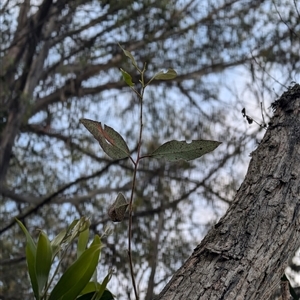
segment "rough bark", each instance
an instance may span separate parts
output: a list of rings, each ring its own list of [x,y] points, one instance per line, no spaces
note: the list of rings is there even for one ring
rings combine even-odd
[[[252,157],[246,177],[237,193],[233,203],[223,218],[212,228],[204,239],[196,248],[191,256],[172,278],[157,298],[170,300],[181,299],[208,299],[212,300],[219,299],[271,299],[274,289],[280,288],[280,281],[288,262],[289,257],[300,247],[300,85],[296,85],[282,95],[280,99],[274,102],[272,106],[275,112],[264,137],[256,150],[252,153]]]

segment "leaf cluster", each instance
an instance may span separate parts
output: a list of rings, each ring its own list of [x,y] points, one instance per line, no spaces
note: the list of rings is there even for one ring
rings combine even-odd
[[[37,242],[35,242],[22,222],[17,219],[17,222],[26,236],[27,241],[26,248],[26,259],[31,283],[35,299],[38,300],[66,300],[70,299],[93,300],[110,300],[114,299],[113,294],[105,288],[111,277],[111,273],[107,274],[102,283],[97,282],[96,270],[100,256],[102,245],[100,237],[96,235],[88,247],[89,229],[90,223],[87,218],[83,217],[80,219],[74,220],[67,229],[62,231],[51,241],[44,231],[40,231]],[[78,239],[77,246],[77,258],[60,277],[56,284],[53,282],[63,260],[67,254],[69,248],[76,238]],[[59,259],[57,265],[55,259]],[[54,267],[53,274],[50,272]]]

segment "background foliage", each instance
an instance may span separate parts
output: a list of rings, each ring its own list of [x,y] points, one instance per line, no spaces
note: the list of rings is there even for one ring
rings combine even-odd
[[[194,162],[169,163],[156,160],[143,160],[140,166],[135,203],[133,251],[138,289],[142,299],[151,299],[162,287],[171,275],[189,255],[208,229],[226,210],[245,173],[250,154],[264,132],[264,128],[246,123],[240,111],[246,106],[246,113],[262,124],[261,107],[266,123],[270,114],[269,104],[294,81],[299,81],[300,67],[300,28],[299,5],[296,1],[256,0],[187,1],[99,1],[6,0],[1,5],[0,142],[1,220],[1,270],[0,277],[1,299],[32,299],[26,274],[24,255],[24,238],[14,219],[17,215],[33,235],[37,228],[43,228],[51,236],[56,234],[74,219],[84,215],[90,217],[94,233],[101,233],[107,225],[112,227],[112,233],[105,241],[99,274],[105,275],[112,266],[116,271],[108,288],[121,299],[129,299],[132,292],[127,261],[126,222],[113,225],[107,216],[108,208],[120,190],[125,196],[130,192],[132,167],[127,161],[111,161],[79,122],[81,117],[103,122],[114,128],[125,138],[131,149],[136,149],[138,129],[138,100],[121,78],[120,67],[133,74],[135,70],[124,56],[117,43],[133,53],[137,62],[146,62],[151,75],[162,69],[174,68],[179,75],[173,81],[154,81],[146,92],[144,106],[145,117],[143,151],[148,153],[167,140],[174,139],[182,140],[203,139],[219,140],[223,143],[216,151]],[[290,262],[294,270],[299,270],[296,260]]]

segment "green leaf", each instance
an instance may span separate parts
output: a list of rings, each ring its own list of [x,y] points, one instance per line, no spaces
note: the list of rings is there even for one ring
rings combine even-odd
[[[90,221],[88,217],[82,216],[72,229],[74,237],[80,236],[79,235],[80,233],[88,229],[89,229],[90,225]]]
[[[76,300],[94,300],[94,298],[95,292],[91,292],[89,293],[85,293],[77,297]]]
[[[115,297],[109,290],[105,290],[103,294],[100,299],[101,300],[114,300],[115,298]]]
[[[101,286],[101,284],[97,282],[96,283],[94,282],[89,282],[80,293],[80,295],[89,294],[87,293],[95,292],[99,290]]]
[[[28,268],[28,270],[34,295],[37,300],[40,299],[39,292],[38,282],[37,280],[35,264],[36,262],[36,245],[29,233],[25,227],[22,223],[22,222],[17,219],[16,220],[17,222],[23,231],[26,236],[27,241],[26,248],[26,257]]]
[[[78,237],[80,233],[89,228],[90,224],[90,220],[86,217],[82,217],[79,219],[75,219],[68,228],[66,233],[62,241],[61,240],[61,244],[67,244],[71,243],[74,239]]]
[[[89,282],[81,292],[80,295],[82,295],[89,294],[93,292],[94,300],[108,299],[112,299],[114,298],[112,294],[106,289],[106,287],[111,278],[112,274],[112,272],[109,272],[106,276],[101,284],[97,282]],[[105,293],[107,295],[104,297]],[[108,292],[109,294],[106,293]]]
[[[90,246],[97,245],[102,245],[101,249],[103,247],[100,236],[96,235],[95,235],[94,239],[91,244]],[[97,268],[96,268],[90,281],[94,282],[96,285],[97,281]],[[100,260],[101,253],[100,252],[99,259]]]
[[[81,257],[80,256],[85,250],[86,249],[89,237],[89,229],[87,229],[85,230],[79,234],[77,249],[77,258]]]
[[[121,135],[112,128],[108,126],[104,125],[104,129],[101,124],[102,123],[87,119],[81,119],[80,122],[92,133],[94,137],[99,143],[101,147],[106,154],[113,159],[122,159],[126,158],[130,156],[130,152],[128,147]]]
[[[90,246],[97,245],[102,245],[102,247],[103,247],[100,236],[99,235],[95,235],[93,240]]]
[[[94,244],[83,252],[81,256],[70,266],[62,276],[52,291],[48,300],[63,300],[76,299],[76,298],[88,283],[94,272],[97,266],[102,245],[100,244]]]
[[[174,140],[165,143],[158,148],[151,154],[148,156],[158,158],[164,158],[170,161],[174,161],[182,159],[187,161],[195,159],[200,157],[203,155],[212,151],[220,145],[221,143],[217,141],[203,140],[193,140],[190,144],[185,141],[178,141]]]
[[[119,45],[119,46],[122,50],[125,55],[126,56],[130,59],[133,65],[133,67],[134,65],[136,69],[137,67],[138,69],[137,64],[132,54],[128,51],[122,48],[120,44]]]
[[[100,288],[97,292],[97,295],[96,300],[100,300],[106,289],[106,287],[112,276],[112,274],[110,271],[106,276],[102,283]]]
[[[62,241],[61,240],[61,244],[69,244],[77,235],[75,234],[79,234],[74,228],[76,227],[80,220],[81,219],[76,219],[72,221],[72,222],[68,227],[66,231],[66,233]]]
[[[66,235],[67,231],[68,230],[64,229],[51,241],[52,255],[52,259],[54,258],[56,254],[60,251],[62,242],[64,239]]]
[[[168,69],[167,72],[165,72],[161,71],[156,74],[155,74],[153,78],[157,80],[165,80],[174,79],[177,75],[176,71],[173,69]]]
[[[77,299],[80,300],[96,300],[95,297],[95,292],[92,292],[85,294],[78,297]],[[115,297],[109,290],[105,290],[103,294],[99,300],[114,300],[115,298]]]
[[[51,244],[49,239],[45,233],[41,231],[39,237],[37,244],[36,257],[36,275],[38,283],[39,291],[39,293],[41,293],[46,283],[47,283],[52,261],[52,251]]]
[[[134,86],[134,82],[133,84],[131,75],[121,68],[120,69],[120,70],[122,74],[124,80],[128,86]]]

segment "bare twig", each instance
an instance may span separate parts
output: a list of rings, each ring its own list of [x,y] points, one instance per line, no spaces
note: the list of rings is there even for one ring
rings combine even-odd
[[[134,164],[134,168],[132,186],[131,194],[129,204],[129,215],[128,238],[128,254],[130,267],[131,277],[135,295],[136,300],[140,299],[139,298],[137,291],[133,266],[132,255],[132,234],[133,212],[133,199],[135,190],[136,182],[136,178],[138,167],[139,162],[142,157],[141,156],[142,133],[143,133],[143,98],[146,85],[145,86],[144,77],[144,73],[146,69],[146,64],[143,69],[144,70],[140,70],[137,68],[141,76],[141,82],[142,86],[141,91],[140,93],[136,92],[134,93],[139,96],[140,104],[140,128],[138,142],[137,157],[135,162],[133,162]]]
[[[28,209],[25,213],[19,215],[12,219],[10,223],[2,228],[0,230],[0,235],[9,229],[16,224],[16,220],[15,218],[19,219],[21,221],[23,220],[30,215],[38,211],[40,208],[49,203],[54,199],[61,193],[74,185],[75,185],[82,181],[99,176],[107,171],[112,164],[112,163],[107,165],[102,169],[90,175],[82,177],[79,178],[74,181],[64,185],[61,187],[56,191],[47,196],[38,204],[32,208]]]

